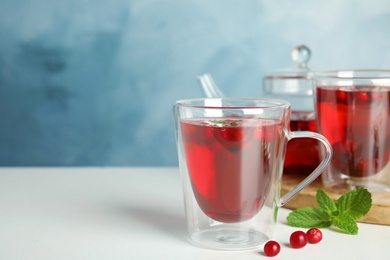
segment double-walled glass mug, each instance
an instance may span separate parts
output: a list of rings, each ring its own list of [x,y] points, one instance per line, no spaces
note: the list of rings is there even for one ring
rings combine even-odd
[[[186,217],[190,240],[195,244],[202,247],[225,250],[238,250],[255,248],[263,244],[273,236],[273,232],[277,219],[278,208],[282,206],[301,190],[319,176],[330,160],[332,151],[329,143],[323,136],[317,133],[306,131],[291,132],[289,128],[291,108],[287,101],[261,98],[203,98],[177,101],[174,107],[179,164],[183,185]],[[280,190],[283,165],[287,142],[294,138],[313,138],[319,140],[323,145],[326,152],[317,168],[290,192],[281,197]]]
[[[333,157],[329,165],[322,175],[322,179],[325,186],[333,186],[351,189],[358,187],[364,187],[373,192],[390,191],[390,71],[382,70],[346,70],[344,71],[324,71],[314,73],[314,77],[316,112],[318,132],[325,136],[333,147]]]

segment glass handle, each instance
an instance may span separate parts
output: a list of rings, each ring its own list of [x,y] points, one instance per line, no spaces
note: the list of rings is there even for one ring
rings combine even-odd
[[[289,140],[296,138],[313,138],[319,141],[325,146],[326,154],[322,161],[314,171],[302,181],[293,189],[282,197],[279,202],[279,206],[283,206],[285,204],[300,191],[307,186],[317,178],[323,171],[330,161],[332,156],[332,149],[330,144],[327,139],[323,136],[317,133],[308,131],[298,131],[294,132],[290,132]]]

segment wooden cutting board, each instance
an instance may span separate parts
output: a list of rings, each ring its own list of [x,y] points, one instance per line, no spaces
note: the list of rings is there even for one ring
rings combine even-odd
[[[349,190],[345,190],[337,188],[324,188],[321,182],[321,178],[319,177],[312,183],[301,191],[288,202],[283,207],[291,209],[295,209],[303,207],[317,207],[316,198],[316,193],[319,188],[323,189],[332,199],[336,200],[343,194]],[[369,212],[364,216],[357,221],[360,222],[376,224],[390,225],[390,192],[385,192],[381,193],[372,193],[372,206]],[[283,195],[294,188],[305,176],[284,175],[282,181],[281,194]]]

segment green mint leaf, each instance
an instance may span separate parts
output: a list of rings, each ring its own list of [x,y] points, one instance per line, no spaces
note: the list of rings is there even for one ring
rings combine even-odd
[[[349,215],[347,214],[343,214],[333,218],[333,222],[332,220],[333,225],[339,228],[349,234],[355,235],[358,234],[358,226],[354,219]]]
[[[317,190],[316,199],[319,209],[310,207],[297,209],[291,212],[287,217],[287,221],[290,226],[306,228],[316,227],[319,228],[328,227],[333,225],[346,233],[355,235],[358,234],[358,226],[355,221],[368,213],[371,207],[372,203],[371,193],[366,188],[358,188],[344,194],[335,202],[328,196],[325,191],[321,189]]]
[[[301,208],[290,212],[287,218],[287,221],[290,226],[305,228],[309,228],[313,227],[322,228],[328,227],[332,224],[332,220],[330,216],[327,213],[315,208],[309,207],[304,207],[306,208]]]
[[[343,195],[336,201],[336,205],[339,212],[339,216],[343,216],[348,215],[351,219],[356,220],[367,214],[371,207],[372,203],[371,193],[367,189],[363,188],[358,188],[347,193]]]
[[[239,124],[235,121],[219,120],[212,120],[211,122],[215,124],[219,124],[229,126],[236,126]]]
[[[331,199],[325,191],[321,189],[318,189],[317,191],[316,198],[317,204],[320,210],[321,210],[329,214],[330,215],[334,215],[338,210],[336,204],[333,199]]]

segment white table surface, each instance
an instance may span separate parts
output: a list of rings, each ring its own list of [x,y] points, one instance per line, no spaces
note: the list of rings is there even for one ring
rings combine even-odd
[[[260,248],[256,250],[233,252],[219,251],[199,248],[189,243],[187,239],[180,178],[178,168],[0,168],[0,260],[69,259],[107,259],[111,260],[122,259],[187,259],[225,260],[236,259],[267,259]],[[374,225],[359,223],[359,234],[355,236],[340,233],[331,229],[323,229],[324,239],[317,245],[309,244],[301,249],[294,249],[288,246],[289,235],[298,228],[289,227],[286,223],[286,216],[290,211],[282,208],[278,217],[277,231],[275,238],[282,246],[280,254],[272,259],[390,259],[390,226]]]

